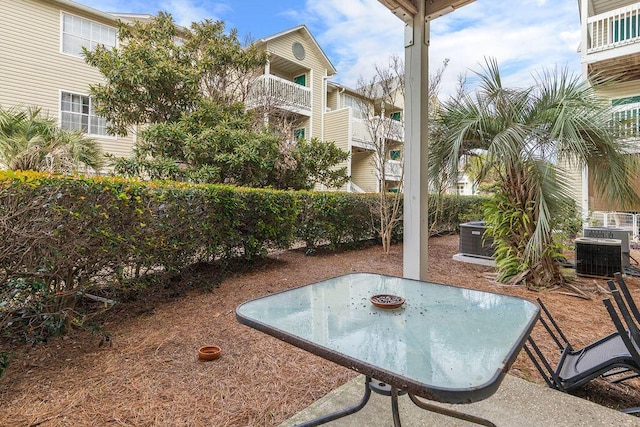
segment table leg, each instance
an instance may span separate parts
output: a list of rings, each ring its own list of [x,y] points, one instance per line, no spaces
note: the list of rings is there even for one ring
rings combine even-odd
[[[371,390],[368,385],[369,379],[371,378],[367,377],[365,383],[365,391],[363,396],[361,400],[357,405],[347,408],[343,410],[339,411],[296,425],[296,427],[311,427],[321,425],[329,422],[352,414],[359,411],[365,406],[369,399],[371,395]],[[396,402],[397,405],[397,399]]]
[[[391,401],[394,427],[401,427],[401,425],[398,404],[398,390],[395,388],[391,388]]]
[[[497,427],[493,423],[485,419],[468,414],[463,413],[453,410],[441,407],[421,400],[417,397],[410,393],[408,393],[411,400],[414,404],[423,409],[459,419],[471,422],[476,424],[483,425],[489,427]]]

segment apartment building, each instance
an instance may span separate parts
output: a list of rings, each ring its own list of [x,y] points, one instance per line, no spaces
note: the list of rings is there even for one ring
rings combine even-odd
[[[402,177],[401,157],[403,136],[402,115],[403,98],[396,96],[392,105],[383,105],[375,96],[365,97],[361,92],[329,80],[338,72],[333,65],[306,26],[302,25],[259,40],[255,43],[268,52],[269,59],[263,74],[258,80],[259,93],[276,102],[271,107],[272,115],[274,107],[292,123],[293,138],[317,138],[324,141],[333,141],[340,148],[350,153],[350,157],[345,166],[351,179],[341,190],[353,192],[377,192],[383,189],[395,191],[399,188]],[[381,138],[385,138],[384,153],[380,152]]]
[[[579,0],[582,35],[581,46],[581,60],[583,77],[596,84],[604,80],[616,79],[599,90],[599,94],[608,100],[614,109],[614,119],[630,132],[640,128],[640,2],[628,0]],[[581,190],[578,196],[584,212],[593,211],[610,211],[618,209],[611,205],[602,197],[595,193],[589,178],[588,169],[576,174],[576,187]],[[636,190],[640,192],[640,182]]]
[[[114,47],[117,42],[116,16],[112,15],[66,0],[0,0],[0,26],[3,30],[3,41],[0,45],[0,106],[4,108],[37,106],[50,117],[57,119],[62,128],[82,131],[99,142],[104,151],[119,156],[129,156],[134,143],[134,135],[123,137],[107,135],[106,121],[95,114],[89,92],[89,85],[102,82],[102,76],[97,70],[86,64],[82,56],[82,46],[94,46],[99,43]]]
[[[151,15],[110,14],[68,0],[0,0],[0,26],[4,29],[5,39],[0,45],[0,104],[2,108],[37,106],[46,114],[57,119],[61,127],[82,131],[99,142],[104,151],[118,157],[129,157],[135,142],[135,131],[126,137],[108,135],[105,120],[95,114],[88,86],[104,81],[101,74],[94,68],[87,65],[81,55],[83,46],[90,47],[99,44],[118,46],[116,21],[149,20]],[[393,191],[399,189],[402,178],[401,167],[403,133],[402,120],[402,96],[388,106],[373,97],[368,99],[359,92],[330,81],[338,72],[306,26],[301,25],[255,41],[257,45],[268,53],[268,60],[263,73],[254,84],[257,92],[273,101],[269,113],[285,117],[291,128],[291,139],[317,138],[323,141],[332,141],[352,155],[345,164],[352,181],[339,190],[359,192],[376,192],[382,189]],[[375,149],[385,140],[385,154]],[[258,104],[248,100],[248,108],[257,108]]]

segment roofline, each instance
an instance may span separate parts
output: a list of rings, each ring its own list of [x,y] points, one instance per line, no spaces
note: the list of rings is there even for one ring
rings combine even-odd
[[[274,34],[266,37],[261,38],[256,41],[256,44],[263,44],[268,42],[272,40],[283,36],[287,34],[295,32],[301,30],[305,31],[321,53],[324,59],[329,66],[333,74],[330,75],[337,74],[337,70],[332,63],[306,25],[303,24]]]
[[[47,0],[51,3],[56,3],[62,5],[94,15],[94,16],[98,16],[106,20],[110,20],[114,22],[118,20],[118,17],[113,14],[102,11],[76,2],[71,0]]]

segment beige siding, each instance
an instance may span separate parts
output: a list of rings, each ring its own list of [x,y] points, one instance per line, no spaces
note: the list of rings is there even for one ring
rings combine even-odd
[[[598,93],[599,95],[608,99],[613,99],[640,95],[640,82],[636,81],[631,81],[633,82],[628,82],[616,84],[599,90]]]
[[[61,53],[60,44],[61,9],[57,3],[37,0],[0,0],[0,26],[3,30],[4,39],[0,46],[0,104],[4,109],[16,106],[39,106],[48,115],[59,120],[60,91],[65,91],[88,95],[89,85],[101,82],[102,78],[99,72],[85,63],[83,59]],[[95,138],[101,143],[104,150],[118,156],[129,156],[133,142],[133,136],[124,138],[120,137]],[[66,12],[109,25],[115,23],[106,21],[100,16],[88,16],[81,11],[68,9]]]
[[[374,165],[374,152],[352,152],[352,171],[351,175],[352,181],[366,192],[378,192],[376,173]]]
[[[350,152],[350,146],[349,111],[345,109],[334,111],[325,114],[324,123],[324,140],[328,142],[334,142],[336,146],[346,152]],[[347,167],[347,175],[351,175],[351,158],[337,167]],[[340,189],[341,190],[346,190],[346,186]]]
[[[349,143],[350,139],[349,118],[349,109],[343,109],[339,110],[333,111],[325,114],[325,141],[334,141],[338,147],[348,152],[350,149]]]
[[[331,110],[334,110],[338,108],[338,94],[339,94],[338,90],[334,90],[332,91],[327,93],[327,103],[326,107]]]
[[[324,99],[325,95],[324,78],[327,74],[326,64],[322,55],[316,47],[314,42],[307,37],[303,31],[296,31],[284,35],[268,42],[267,50],[272,54],[279,56],[299,65],[309,70],[307,76],[307,87],[310,87],[312,91],[312,110],[311,121],[309,131],[309,137],[321,137],[322,123],[322,115],[324,111]],[[300,61],[293,55],[292,46],[295,41],[299,42],[304,46],[306,54],[304,60]],[[282,76],[283,78],[291,79],[296,76]]]

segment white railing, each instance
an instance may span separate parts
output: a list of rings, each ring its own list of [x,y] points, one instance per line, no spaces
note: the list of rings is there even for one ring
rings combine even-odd
[[[351,122],[352,130],[352,139],[367,144],[372,144],[373,142],[372,134],[376,131],[381,138],[383,136],[387,139],[403,142],[404,140],[404,127],[401,122],[388,118],[384,118],[382,123],[379,116],[376,116],[371,119],[363,119],[353,118]],[[375,147],[371,146],[371,150]]]
[[[588,227],[608,227],[624,229],[630,231],[635,242],[638,239],[640,227],[640,214],[636,214],[621,212],[613,212],[595,211],[590,213],[587,223]]]
[[[395,160],[387,160],[385,163],[385,176],[386,180],[396,181],[400,181],[402,178],[402,171],[403,165],[401,161]]]
[[[311,111],[311,89],[306,87],[276,76],[267,74],[259,77],[254,84],[250,92],[248,104],[252,106],[269,105],[279,107],[285,107],[296,110]]]
[[[627,44],[640,42],[640,2],[604,13],[587,18],[587,27],[589,38],[588,53],[600,51]]]
[[[618,126],[623,136],[633,136],[638,135],[638,131],[640,128],[640,102],[614,107],[613,118],[615,126]]]

